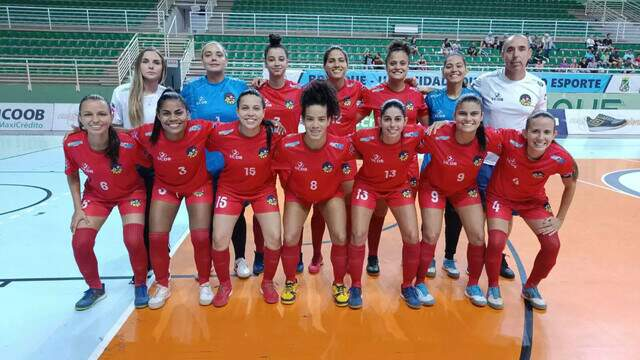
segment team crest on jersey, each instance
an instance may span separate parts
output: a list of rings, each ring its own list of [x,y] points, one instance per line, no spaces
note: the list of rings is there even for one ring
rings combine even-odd
[[[202,126],[198,124],[194,125],[190,127],[189,126],[188,132],[193,132],[198,131],[202,129]]]
[[[218,132],[218,134],[222,136],[226,136],[232,133],[233,133],[234,130],[232,129],[226,129],[228,130],[223,130]]]
[[[481,155],[477,155],[473,158],[473,162],[474,166],[481,166],[481,165],[483,161],[483,157]]]
[[[266,199],[267,204],[271,205],[272,206],[276,206],[278,202],[277,201],[277,197],[273,195],[268,195]]]
[[[269,100],[265,98],[264,100],[265,102],[265,107],[272,107],[272,104]]]
[[[193,195],[197,197],[201,197],[204,196],[204,192],[202,191],[197,191],[193,192]]]
[[[524,106],[531,106],[531,104],[532,100],[530,95],[526,94],[522,94],[519,99],[519,102]]]
[[[332,172],[334,169],[334,167],[332,163],[330,162],[326,162],[322,164],[322,168],[323,172],[328,173]]]
[[[539,179],[544,177],[544,173],[540,171],[534,171],[533,173],[532,171],[532,176],[535,178]]]
[[[204,105],[208,104],[208,102],[204,96],[200,96],[197,101],[196,104],[197,105]]]
[[[509,165],[515,169],[516,167],[517,169],[517,162],[515,158],[509,157],[506,160]]]
[[[83,200],[81,204],[81,208],[84,209],[86,209],[90,203],[90,200]]]
[[[436,140],[442,141],[446,141],[450,139],[450,136],[438,136],[437,135]]]
[[[524,144],[518,142],[512,139],[511,141],[510,139],[510,144],[516,148],[520,148],[524,147]]]
[[[350,174],[352,170],[350,165],[347,163],[343,163],[341,168],[344,175],[346,175]]]
[[[125,149],[131,149],[135,146],[131,143],[125,142],[121,142],[120,146]]]
[[[410,198],[412,195],[412,191],[409,189],[404,189],[402,192],[402,196],[405,198]]]
[[[152,131],[148,131],[150,132],[145,132],[144,135],[146,137],[150,137],[152,135]]]
[[[86,174],[92,174],[93,172],[93,171],[90,166],[86,163],[82,163],[81,168],[82,171]]]
[[[229,155],[229,158],[236,160],[243,160],[243,157],[237,149],[233,149]]]
[[[404,161],[408,160],[409,156],[409,154],[408,152],[403,150],[399,154],[399,159],[400,161]]]
[[[284,103],[285,108],[290,110],[294,108],[294,101],[292,100],[287,99]]]
[[[368,142],[373,140],[376,138],[373,136],[369,136],[365,137],[358,139],[362,142]]]
[[[69,147],[76,147],[84,143],[83,142],[82,140],[76,140],[78,141],[74,141],[67,143],[68,148]]]
[[[477,198],[478,196],[478,190],[476,189],[469,189],[467,192],[468,196],[472,198]]]
[[[231,105],[235,104],[236,100],[236,98],[234,94],[230,93],[226,93],[224,96],[224,100],[226,104]]]
[[[261,160],[262,159],[266,158],[269,154],[269,149],[267,147],[263,147],[258,150],[258,156]]]
[[[409,180],[409,182],[410,186],[414,188],[417,187],[418,183],[418,179],[415,177],[411,177]]]
[[[172,160],[172,158],[165,153],[163,152],[159,152],[158,157],[157,155],[157,160],[163,162],[167,162]]]
[[[411,138],[418,137],[419,133],[416,131],[410,131],[412,132],[407,132],[403,134],[403,137],[406,138]]]
[[[502,98],[501,94],[496,92],[491,99],[493,101],[504,101],[503,96]]]
[[[556,155],[551,155],[551,157],[550,158],[560,164],[564,164],[565,163],[565,159],[563,157]]]
[[[514,185],[519,185],[519,178],[515,177],[517,178],[513,178],[512,181]]]
[[[361,107],[363,106],[363,101],[361,100],[357,100],[356,103],[356,107],[360,108]]]
[[[346,107],[350,107],[352,104],[351,98],[348,96],[343,99],[343,105]]]
[[[130,201],[130,205],[134,207],[139,207],[143,204],[142,203],[139,199],[134,199]]]
[[[300,144],[300,141],[295,141],[293,142],[287,143],[283,146],[286,148],[289,148],[294,147]]]
[[[443,164],[450,166],[456,166],[458,165],[456,160],[455,159],[452,155],[448,155],[447,158],[448,159],[443,160]]]
[[[111,173],[114,174],[121,174],[123,170],[121,165],[119,164],[113,164],[111,168]]]
[[[408,111],[412,111],[414,110],[414,106],[413,102],[409,101],[407,101],[406,106],[406,110]]]
[[[375,163],[380,164],[384,163],[384,160],[381,155],[377,154],[373,154],[371,158],[371,162]]]
[[[158,194],[161,195],[166,195],[167,191],[165,188],[159,188],[158,190]]]
[[[343,150],[344,148],[344,144],[335,142],[329,142],[329,145],[334,148],[339,150]]]
[[[297,171],[304,172],[308,171],[308,170],[303,162],[299,161],[294,168]]]
[[[197,148],[194,146],[190,146],[186,151],[187,156],[190,158],[194,158],[198,153]]]
[[[546,212],[547,210],[547,212],[552,214],[553,213],[551,205],[549,203],[545,203],[544,208]]]

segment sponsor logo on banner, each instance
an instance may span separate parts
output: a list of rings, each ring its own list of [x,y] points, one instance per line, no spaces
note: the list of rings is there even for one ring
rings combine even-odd
[[[632,135],[640,135],[640,112],[637,110],[564,110],[566,120],[568,135],[596,135],[609,134]]]
[[[610,82],[606,89],[605,93],[615,93],[632,94],[636,94],[640,93],[640,75],[634,74],[616,74],[612,76]]]
[[[0,103],[0,130],[18,131],[43,130],[51,130],[54,108],[53,104],[37,103]],[[77,104],[76,111],[77,113]]]

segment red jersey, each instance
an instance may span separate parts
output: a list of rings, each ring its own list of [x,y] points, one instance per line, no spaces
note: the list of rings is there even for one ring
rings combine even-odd
[[[482,152],[476,138],[469,144],[460,144],[455,140],[456,124],[452,121],[438,129],[436,134],[426,135],[424,143],[427,152],[431,153],[431,159],[426,168],[421,174],[421,182],[428,182],[430,186],[448,196],[457,192],[474,186],[480,168],[488,151],[498,154],[501,141],[500,136],[492,129],[484,128],[487,141],[487,148]]]
[[[355,132],[358,120],[358,116],[360,111],[359,107],[362,103],[362,99],[363,93],[366,89],[363,84],[355,80],[345,79],[345,83],[343,87],[337,91],[337,97],[340,108],[340,116],[336,119],[332,121],[328,129],[329,133],[339,136],[346,136]]]
[[[129,195],[135,190],[144,190],[144,184],[142,178],[138,175],[135,165],[150,167],[151,163],[146,157],[143,150],[129,134],[122,132],[117,133],[120,140],[118,163],[113,165],[105,153],[92,150],[89,144],[87,132],[81,131],[71,134],[64,140],[63,147],[65,158],[65,174],[70,175],[81,169],[87,177],[84,187],[84,191],[106,201],[115,201]]]
[[[522,135],[521,131],[509,129],[500,129],[498,133],[501,137],[501,143],[502,147],[499,160],[491,177],[488,187],[487,192],[498,197],[513,201],[525,201],[533,198],[542,200],[547,199],[544,186],[548,178],[554,174],[559,174],[563,177],[572,176],[574,161],[572,157],[563,147],[554,142],[548,147],[542,157],[537,160],[530,160],[526,153],[526,140]]]
[[[222,152],[224,159],[224,166],[218,182],[218,186],[239,197],[244,197],[254,195],[266,186],[275,186],[275,174],[271,168],[272,151],[267,147],[266,130],[262,125],[259,134],[254,137],[247,137],[239,131],[239,121],[229,123],[219,123],[212,132],[213,144],[212,150]],[[278,138],[274,133],[271,140],[271,147],[275,148]]]
[[[356,170],[347,163],[354,158],[354,150],[348,138],[327,134],[326,144],[321,148],[316,150],[308,148],[303,139],[304,133],[299,134],[291,134],[282,139],[278,145],[275,156],[275,169],[289,171],[287,181],[283,186],[297,197],[312,203],[320,202],[330,198],[338,191],[343,180],[343,174]]]
[[[160,135],[156,144],[151,144],[150,138],[154,124],[145,124],[133,130],[134,136],[152,158],[153,166],[155,173],[155,179],[172,192],[189,193],[197,189],[210,180],[210,176],[206,169],[205,158],[205,149],[212,150],[213,146],[213,138],[211,134],[214,123],[202,120],[189,120],[186,125],[184,137],[177,141],[171,141],[164,136],[164,131],[160,131]]]
[[[379,124],[381,114],[380,110],[385,101],[392,99],[400,100],[406,106],[406,115],[408,118],[408,124],[416,124],[418,118],[428,115],[428,108],[425,102],[424,97],[416,88],[407,86],[400,92],[396,92],[390,89],[387,84],[382,83],[369,90],[365,90],[363,94],[363,103],[360,110],[363,115],[367,115],[373,110],[377,127]]]
[[[363,163],[356,176],[356,181],[362,181],[377,191],[383,192],[398,190],[402,185],[407,184],[411,175],[410,168],[417,166],[417,152],[424,153],[422,144],[426,129],[421,125],[416,125],[407,125],[403,131],[400,141],[394,144],[384,144],[380,136],[380,131],[379,127],[358,130],[351,138],[356,151],[361,155]]]
[[[276,120],[280,122],[285,129],[286,133],[298,133],[298,127],[300,123],[301,111],[300,99],[302,92],[302,88],[297,84],[289,80],[285,80],[285,84],[282,88],[276,89],[271,87],[267,81],[259,90],[265,101],[265,119],[270,120]]]

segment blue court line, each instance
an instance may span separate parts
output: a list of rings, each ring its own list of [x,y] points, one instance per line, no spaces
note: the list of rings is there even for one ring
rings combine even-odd
[[[47,200],[52,196],[52,192],[48,189],[42,187],[30,185],[18,184],[0,184],[0,186],[17,186],[24,187],[33,188],[45,191],[46,194],[44,198],[39,201],[24,207],[12,210],[2,213],[0,213],[0,216],[8,214],[29,208],[37,205]]]
[[[32,154],[49,150],[59,148],[63,145],[57,145],[52,147],[36,150],[29,152],[21,154],[14,155],[3,158],[0,158],[0,161],[14,158],[28,155]]]
[[[524,328],[520,355],[519,360],[528,360],[531,358],[533,337],[533,310],[528,301],[524,301]],[[518,270],[523,287],[527,280],[526,272],[520,257],[511,241],[507,239],[507,244],[512,254]]]
[[[5,287],[13,282],[41,282],[64,281],[84,281],[84,277],[52,277],[50,278],[20,278],[4,279],[0,279],[0,288]],[[132,279],[132,275],[127,275],[123,276],[100,276],[100,280],[128,280]],[[179,274],[175,275],[171,274],[171,279],[188,279],[192,278],[195,279],[195,274]],[[217,275],[211,275],[210,278],[217,278]],[[147,276],[147,279],[151,278],[151,276]]]
[[[620,191],[640,197],[640,192],[639,192],[624,185],[620,182],[620,178],[625,175],[632,173],[640,172],[640,169],[629,169],[627,170],[615,171],[604,175],[602,178],[602,181],[609,186]]]

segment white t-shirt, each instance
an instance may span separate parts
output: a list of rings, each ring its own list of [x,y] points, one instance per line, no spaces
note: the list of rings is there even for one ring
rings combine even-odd
[[[114,114],[113,123],[127,129],[133,128],[132,127],[129,117],[129,98],[131,83],[126,83],[115,88],[111,100],[111,106]],[[166,88],[159,84],[157,90],[154,94],[143,95],[143,103],[144,123],[153,123],[155,118],[157,102],[163,92]]]
[[[525,128],[527,118],[535,111],[546,110],[547,106],[546,84],[538,77],[528,72],[522,80],[509,80],[504,73],[504,68],[480,75],[472,84],[471,88],[479,93],[483,101],[484,121],[485,125],[495,128],[507,128],[521,130]],[[498,158],[488,155],[484,162],[493,165]]]

